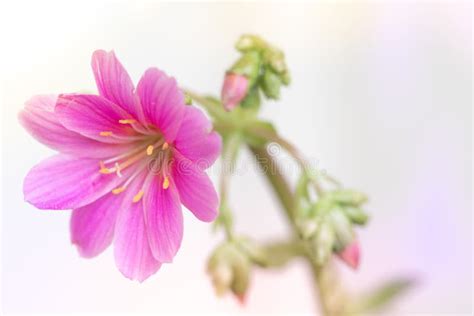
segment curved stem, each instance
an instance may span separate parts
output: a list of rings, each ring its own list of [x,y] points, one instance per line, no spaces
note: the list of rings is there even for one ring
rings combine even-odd
[[[265,148],[250,147],[251,150],[273,188],[282,205],[288,220],[293,229],[294,234],[297,235],[297,228],[295,222],[295,209],[294,205],[295,201],[293,194],[287,182],[282,174],[280,173],[275,161]],[[310,267],[314,280],[315,292],[321,304],[320,307],[323,315],[331,315],[328,302],[328,295],[325,291],[325,287],[322,281],[321,274],[321,270],[312,259],[310,254],[307,252],[305,256]]]
[[[314,171],[311,169],[311,165],[296,147],[288,141],[280,136],[276,133],[270,132],[257,126],[252,126],[254,127],[249,127],[249,131],[265,139],[270,142],[273,142],[279,145],[289,153],[295,160],[302,169],[305,172],[313,179],[312,183],[316,193],[320,196],[324,191],[318,181],[312,177]],[[341,186],[340,182],[335,179],[327,174],[323,174],[325,178],[339,188]]]

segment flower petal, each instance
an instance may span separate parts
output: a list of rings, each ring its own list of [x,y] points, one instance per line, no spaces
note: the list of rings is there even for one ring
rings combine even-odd
[[[99,94],[113,103],[117,104],[133,117],[137,118],[137,111],[140,105],[134,93],[134,85],[129,75],[115,55],[113,51],[109,52],[102,50],[98,50],[93,53],[92,60],[92,67],[99,92]]]
[[[175,140],[175,146],[181,154],[197,164],[204,170],[213,164],[219,155],[221,150],[222,144],[221,138],[218,133],[211,131],[212,127],[211,122],[205,116],[200,109],[193,107],[186,107],[184,118]]]
[[[79,133],[90,138],[104,142],[115,143],[131,142],[137,134],[128,124],[120,124],[119,121],[123,119],[128,119],[129,115],[122,109],[113,103],[100,96],[90,95],[79,95],[60,95],[55,108],[55,112],[62,124],[68,129]]]
[[[88,205],[73,210],[70,223],[71,242],[76,245],[81,256],[88,258],[96,256],[106,249],[111,243],[113,238],[116,219],[124,196],[107,193],[102,197]]]
[[[32,168],[25,178],[23,188],[25,200],[40,209],[67,209],[78,208],[91,203],[120,185],[127,176],[132,172],[132,168],[128,168],[122,172],[123,178],[118,177],[114,174],[103,174],[99,173],[99,165],[96,159],[83,159],[59,154],[44,161]]]
[[[176,160],[173,166],[173,178],[179,193],[181,202],[199,219],[206,222],[214,221],[218,213],[219,199],[212,182],[204,171],[189,160],[179,155],[175,155]]]
[[[140,80],[137,87],[137,91],[143,110],[145,117],[148,121],[157,127],[164,135],[167,142],[172,142],[175,138],[182,121],[185,108],[184,101],[184,96],[182,92],[178,87],[174,78],[169,77],[163,72],[155,68],[149,68],[144,74]]]
[[[183,229],[183,219],[179,196],[174,183],[171,179],[167,189],[163,189],[163,177],[158,175],[150,174],[145,185],[146,189],[144,199],[145,220],[147,225],[147,230],[148,238],[153,255],[159,262],[171,262],[178,250],[182,241]]]
[[[117,220],[115,231],[114,252],[116,264],[121,273],[128,278],[142,282],[160,269],[161,263],[153,257],[148,240],[143,207],[143,200],[136,202],[132,202],[133,196],[140,188],[139,184],[143,184],[143,176],[140,180],[136,180],[130,185],[124,198],[123,210],[121,211]]]
[[[37,95],[26,102],[25,107],[19,114],[19,121],[32,136],[40,142],[55,150],[68,154],[80,157],[99,158],[110,157],[129,149],[130,146],[110,144],[107,144],[93,140],[67,129],[62,125],[54,112],[54,108],[58,97],[54,95]]]

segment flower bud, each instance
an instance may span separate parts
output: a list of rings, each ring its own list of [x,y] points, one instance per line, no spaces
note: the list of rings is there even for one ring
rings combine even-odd
[[[208,262],[208,273],[210,274],[216,294],[220,296],[230,291],[238,298],[240,302],[243,302],[249,283],[250,279],[251,262],[247,254],[236,244],[232,242],[226,242],[218,247],[212,254]]]
[[[343,208],[344,212],[353,223],[359,225],[365,225],[367,222],[369,218],[367,214],[361,209],[357,207],[349,206]]]
[[[354,240],[351,244],[347,245],[343,250],[337,253],[338,257],[347,264],[354,269],[357,269],[359,265],[360,257],[360,249],[358,240]]]
[[[264,73],[263,76],[262,85],[262,89],[265,94],[266,97],[270,99],[278,99],[280,94],[281,81],[280,77],[271,70],[267,69]]]
[[[312,240],[313,242],[313,247],[315,254],[317,264],[321,266],[325,264],[332,252],[333,247],[335,240],[335,236],[333,228],[331,224],[327,221],[323,221],[319,227],[317,233]]]
[[[249,80],[245,76],[230,72],[226,74],[223,85],[221,95],[222,102],[226,110],[229,111],[233,110],[246,96],[248,91],[249,85]]]
[[[359,206],[367,202],[368,198],[364,193],[352,190],[344,189],[340,190],[338,190],[330,193],[331,197],[337,202],[341,204],[353,206]]]
[[[354,240],[354,235],[351,223],[340,207],[336,207],[331,210],[329,217],[336,236],[336,240],[335,247],[336,251],[343,249]]]

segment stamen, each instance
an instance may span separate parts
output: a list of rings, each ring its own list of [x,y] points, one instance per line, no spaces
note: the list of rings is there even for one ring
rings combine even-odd
[[[100,168],[99,172],[103,174],[109,174],[110,172],[110,171],[105,165],[103,161],[101,161],[99,162]]]
[[[110,131],[102,131],[98,134],[101,136],[111,136],[114,134]]]
[[[154,146],[153,145],[149,145],[146,150],[146,152],[148,156],[152,155],[154,150]]]
[[[166,141],[162,146],[162,150],[166,150],[169,146],[169,145]]]
[[[137,122],[136,120],[132,119],[123,119],[119,120],[119,123],[122,124],[133,124]]]
[[[135,202],[135,203],[139,201],[140,201],[140,200],[143,196],[144,195],[144,191],[142,190],[140,190],[133,198],[133,202]]]
[[[163,189],[166,189],[164,190],[168,189],[170,184],[169,179],[167,176],[164,177],[163,186],[162,185]]]
[[[112,193],[116,195],[124,191],[125,189],[125,187],[119,187],[114,189],[113,188]]]
[[[117,176],[122,177],[121,168],[118,162],[115,163],[115,168]]]

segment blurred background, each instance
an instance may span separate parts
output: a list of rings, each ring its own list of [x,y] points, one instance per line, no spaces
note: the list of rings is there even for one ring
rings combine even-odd
[[[115,267],[111,249],[93,260],[81,259],[69,240],[69,211],[40,211],[23,201],[22,182],[30,167],[54,153],[35,141],[19,125],[16,117],[26,100],[36,94],[96,90],[90,66],[91,53],[97,49],[114,50],[135,81],[148,66],[157,66],[175,77],[181,85],[203,93],[219,93],[224,72],[238,56],[232,46],[241,33],[257,33],[285,51],[293,80],[291,86],[283,91],[280,102],[265,103],[263,116],[275,122],[281,132],[322,168],[335,175],[347,186],[369,193],[371,221],[359,234],[363,252],[360,271],[354,272],[340,264],[342,278],[349,289],[359,293],[396,276],[415,277],[418,285],[394,303],[388,311],[392,314],[470,314],[472,306],[472,267],[471,148],[472,67],[471,2],[381,2],[255,3],[163,3],[152,1],[99,1],[67,1],[4,2],[0,14],[4,45],[2,63],[2,133],[2,308],[5,313],[64,313],[247,314],[312,314],[315,310],[310,277],[303,262],[296,261],[280,271],[258,271],[254,274],[246,305],[242,307],[232,297],[216,298],[205,270],[207,256],[223,236],[211,233],[210,225],[197,221],[186,211],[184,241],[175,261],[142,284],[125,279]],[[286,224],[266,183],[249,167],[233,177],[231,196],[238,230],[263,241],[287,234]],[[251,161],[250,156],[243,155],[243,163]]]

